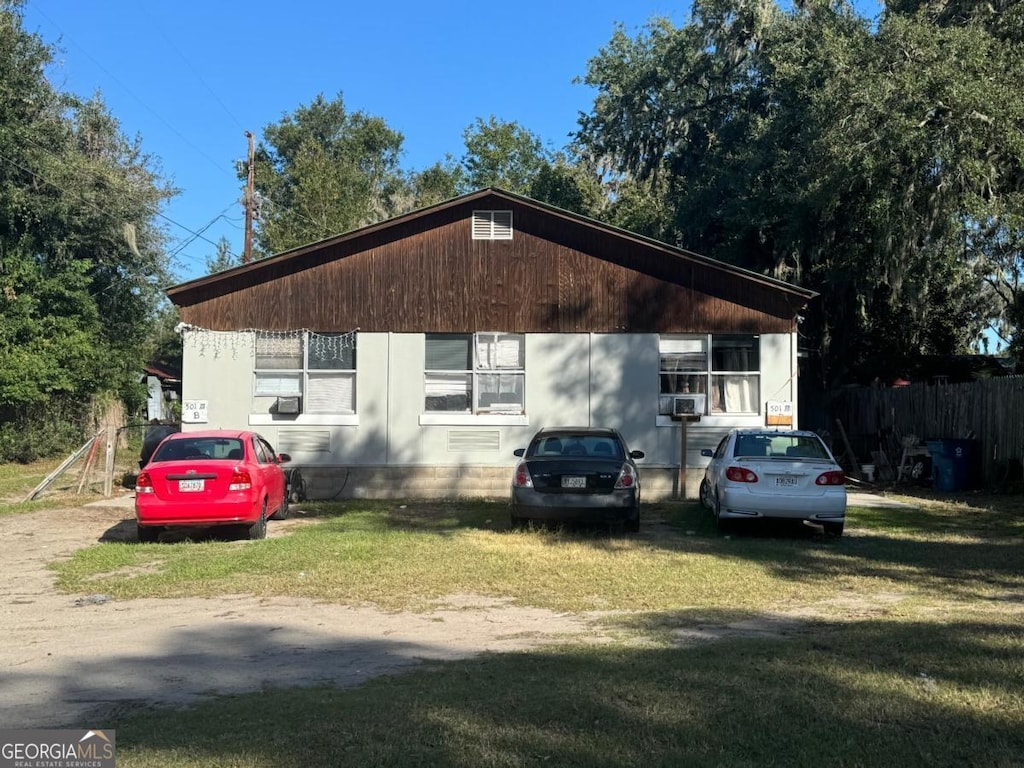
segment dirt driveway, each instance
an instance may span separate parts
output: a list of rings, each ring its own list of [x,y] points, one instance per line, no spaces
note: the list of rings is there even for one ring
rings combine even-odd
[[[482,652],[526,649],[569,639],[596,642],[607,640],[591,618],[513,606],[502,601],[455,595],[444,600],[429,614],[396,613],[286,598],[260,599],[246,595],[194,599],[111,601],[100,595],[68,595],[57,592],[48,564],[103,539],[135,537],[129,497],[118,504],[71,509],[51,509],[0,518],[0,637],[0,728],[116,727],[120,715],[130,710],[158,706],[182,706],[212,696],[324,683],[346,687],[426,661],[465,658]],[[271,524],[270,535],[286,535],[292,521]]]

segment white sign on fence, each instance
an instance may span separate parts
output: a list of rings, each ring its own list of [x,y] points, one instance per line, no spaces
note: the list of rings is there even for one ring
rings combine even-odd
[[[183,423],[208,423],[207,400],[184,400],[182,404],[182,416],[181,418]]]

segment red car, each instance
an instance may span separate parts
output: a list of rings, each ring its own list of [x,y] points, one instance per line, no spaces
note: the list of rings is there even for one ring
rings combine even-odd
[[[288,454],[277,454],[266,440],[255,432],[230,430],[209,430],[172,434],[161,442],[137,478],[135,504],[139,542],[156,542],[166,526],[204,527],[230,525],[242,527],[250,540],[265,538],[268,518],[281,519],[288,515],[287,482],[281,464],[290,460]]]

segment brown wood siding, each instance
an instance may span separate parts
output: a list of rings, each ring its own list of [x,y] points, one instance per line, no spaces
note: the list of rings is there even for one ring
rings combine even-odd
[[[324,331],[405,332],[462,332],[496,330],[512,332],[787,332],[795,329],[795,317],[804,301],[782,290],[624,238],[600,228],[562,218],[528,206],[501,201],[493,206],[514,209],[512,241],[471,240],[470,215],[478,203],[471,203],[339,241],[239,274],[236,279],[209,282],[177,295],[183,321],[214,330],[307,328]]]

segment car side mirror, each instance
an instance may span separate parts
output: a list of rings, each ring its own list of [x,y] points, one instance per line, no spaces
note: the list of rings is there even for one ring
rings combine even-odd
[[[713,457],[714,453],[712,449],[700,449],[700,455],[703,457]]]
[[[277,457],[278,462],[281,463],[290,462],[291,458],[290,454],[284,453],[280,453]]]
[[[645,455],[644,451],[636,450],[630,451],[630,458],[635,459],[644,459]]]
[[[517,457],[523,457],[525,453],[525,449],[523,448],[518,448],[513,451],[513,455]]]

